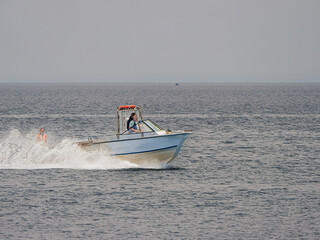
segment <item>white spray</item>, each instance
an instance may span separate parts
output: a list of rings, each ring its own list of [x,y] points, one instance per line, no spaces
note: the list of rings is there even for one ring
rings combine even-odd
[[[50,138],[53,139],[53,136],[48,136],[48,145],[43,144],[36,142],[34,131],[24,135],[17,130],[12,130],[8,136],[4,137],[0,140],[0,169],[32,169],[55,168],[93,169],[110,169],[133,168],[140,167],[134,164],[110,157],[110,154],[106,151],[98,151],[88,152],[81,149],[80,147],[73,143],[77,141],[76,139],[65,139],[58,141],[55,145],[50,144]]]

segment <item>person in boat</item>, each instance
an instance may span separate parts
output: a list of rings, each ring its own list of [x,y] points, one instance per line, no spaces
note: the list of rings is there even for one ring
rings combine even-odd
[[[36,137],[36,139],[39,141],[37,142],[46,143],[47,141],[47,136],[44,132],[44,128],[40,128],[39,132]]]
[[[132,113],[127,123],[127,128],[130,133],[139,132],[138,128],[137,117],[136,113]]]

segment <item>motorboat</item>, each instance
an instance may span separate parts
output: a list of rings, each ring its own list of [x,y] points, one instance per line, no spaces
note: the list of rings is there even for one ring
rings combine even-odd
[[[143,120],[141,112],[142,107],[134,105],[125,105],[117,107],[117,132],[114,138],[107,140],[96,140],[88,139],[88,141],[78,142],[78,145],[85,149],[97,149],[108,150],[111,156],[133,163],[140,165],[163,165],[172,162],[177,156],[184,142],[193,131],[188,130],[172,131],[163,129],[151,120]],[[128,122],[133,112],[137,117],[135,122],[137,131],[133,132],[128,127]]]

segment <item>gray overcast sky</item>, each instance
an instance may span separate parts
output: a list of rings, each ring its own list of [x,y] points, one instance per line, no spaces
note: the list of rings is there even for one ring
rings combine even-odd
[[[177,82],[320,82],[320,0],[226,0],[212,1],[200,0],[124,0],[102,1],[62,0],[55,1],[37,0],[22,1],[0,0],[0,82]]]

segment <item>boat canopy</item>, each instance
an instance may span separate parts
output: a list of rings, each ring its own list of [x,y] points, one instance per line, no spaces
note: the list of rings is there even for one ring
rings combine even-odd
[[[135,109],[136,107],[136,105],[122,105],[124,106],[119,106],[117,110],[124,110]]]

